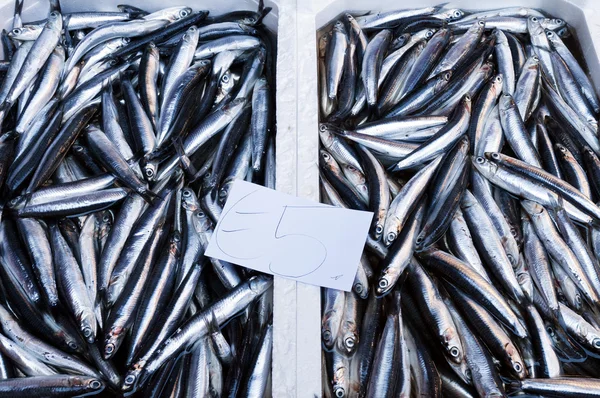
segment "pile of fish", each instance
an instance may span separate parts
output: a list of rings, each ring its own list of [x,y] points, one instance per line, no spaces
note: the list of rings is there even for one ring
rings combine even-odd
[[[329,204],[374,212],[372,225],[351,293],[324,288],[322,295],[323,388],[325,397],[490,397],[495,396],[600,397],[600,207],[600,145],[597,120],[600,103],[588,76],[579,62],[576,43],[564,21],[524,7],[471,12],[441,6],[357,16],[343,14],[319,33],[320,135],[321,198]]]
[[[12,30],[1,33],[5,60],[0,62],[0,397],[138,394],[145,397],[269,396],[272,338],[272,278],[203,255],[234,179],[243,179],[275,188],[274,66],[275,38],[261,22],[270,10],[260,3],[258,11],[235,11],[221,15],[174,6],[151,13],[126,4],[111,12],[62,12],[57,0],[51,1],[47,19],[27,23],[21,20],[22,0],[17,0]]]

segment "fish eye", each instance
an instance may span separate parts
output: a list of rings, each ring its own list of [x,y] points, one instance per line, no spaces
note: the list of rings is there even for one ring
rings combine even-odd
[[[547,37],[552,37],[554,33],[553,31],[547,31],[546,33]]]
[[[323,157],[325,160],[329,160],[330,159],[330,155],[327,153],[323,153]]]
[[[465,101],[471,101],[471,96],[468,94],[467,93],[464,97]]]
[[[479,23],[480,26],[485,26],[485,21],[480,20]]]
[[[186,198],[191,197],[191,191],[188,189],[184,189],[182,193],[182,196]]]
[[[560,19],[556,19],[555,22],[560,25],[562,25],[564,21]]]
[[[205,217],[205,214],[203,212],[199,211],[197,214],[198,217],[200,218]]]
[[[153,177],[154,175],[154,170],[153,172],[152,168],[146,168],[145,171],[146,176],[149,178]]]
[[[457,347],[452,347],[450,350],[450,352],[451,356],[455,358],[459,357],[460,351]]]
[[[423,242],[424,238],[421,234],[417,237],[416,242],[416,244],[419,245]]]
[[[17,35],[21,34],[22,33],[22,29],[20,28],[15,28],[12,30],[12,34]]]
[[[513,367],[516,372],[519,373],[522,371],[522,365],[519,363],[517,362],[513,364]]]
[[[323,339],[327,342],[331,339],[331,332],[328,330],[324,330],[322,334]]]
[[[383,226],[381,225],[377,225],[375,231],[377,234],[381,234],[383,231]]]
[[[396,238],[396,234],[392,232],[390,232],[387,236],[388,241],[391,242],[395,240]]]
[[[111,354],[113,353],[114,349],[114,345],[112,344],[107,344],[105,347],[105,353],[110,355]]]
[[[386,289],[388,286],[389,285],[387,280],[383,278],[379,280],[378,285],[380,289]]]
[[[82,329],[82,332],[85,337],[87,337],[91,336],[92,332],[91,328],[87,327],[86,327]]]
[[[102,385],[103,384],[99,381],[97,380],[93,380],[89,383],[89,387],[92,389],[99,389]]]
[[[343,388],[339,387],[335,389],[335,394],[337,398],[341,398],[345,397],[345,390]]]
[[[349,348],[351,349],[352,348],[355,346],[355,342],[354,338],[349,337],[344,340],[344,344]]]
[[[452,74],[450,73],[452,72],[448,72],[444,75],[444,79],[446,80],[450,80]]]
[[[354,286],[356,293],[361,294],[363,292],[363,288],[362,284],[359,283]]]
[[[180,15],[182,17],[184,17],[188,15],[190,13],[186,10],[181,10]]]
[[[491,154],[491,157],[496,160],[499,160],[500,158],[500,157],[499,153],[495,152]]]
[[[579,295],[577,295],[575,299],[576,302],[579,307],[582,303],[581,296]]]
[[[78,349],[78,345],[74,342],[70,341],[69,343],[68,341],[68,345],[72,350],[76,350]]]
[[[50,16],[53,18],[57,18],[59,16],[58,12],[54,11],[51,14],[50,12]]]
[[[593,344],[595,348],[600,349],[600,339],[594,339]]]
[[[321,132],[325,132],[327,129],[327,127],[323,124],[322,123],[319,127],[319,129]]]
[[[134,383],[136,378],[134,375],[129,375],[125,377],[124,383],[130,385]]]
[[[483,164],[485,161],[483,157],[479,156],[476,158],[476,162],[480,164]]]
[[[454,11],[454,16],[455,18],[459,18],[462,14],[463,13],[459,10],[455,10],[457,11]]]
[[[547,326],[546,330],[550,336],[554,336],[555,335],[555,331],[554,330],[551,326]]]
[[[433,30],[432,32],[431,30],[427,32],[426,35],[427,38],[431,38],[433,35]]]
[[[222,80],[223,83],[228,83],[229,79],[228,75],[223,75]]]
[[[538,22],[538,18],[534,16],[532,18],[531,16],[531,21],[534,22]]]

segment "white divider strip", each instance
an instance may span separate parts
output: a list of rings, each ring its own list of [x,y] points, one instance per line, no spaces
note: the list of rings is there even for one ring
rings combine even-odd
[[[307,73],[304,68],[317,67],[302,59],[311,58],[310,54],[304,54],[297,49],[315,47],[299,44],[308,40],[315,40],[314,17],[297,13],[297,0],[280,0],[279,5],[278,52],[277,67],[277,190],[291,194],[318,200],[318,165],[317,160],[318,136],[306,130],[303,120],[312,120],[317,109],[316,95],[311,91],[313,84],[305,84],[298,77]],[[320,294],[320,288],[281,278],[275,278],[274,289],[274,331],[272,389],[274,397],[321,397]]]

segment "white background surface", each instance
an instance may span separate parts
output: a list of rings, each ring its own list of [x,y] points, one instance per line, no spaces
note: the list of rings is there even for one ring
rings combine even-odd
[[[277,94],[277,189],[285,193],[318,200],[318,129],[316,30],[344,11],[385,11],[394,9],[413,8],[418,5],[414,1],[400,0],[279,0],[266,2],[266,6],[273,6],[274,10],[264,21],[272,29],[278,29]],[[321,397],[320,302],[320,288],[276,277],[275,282],[274,310],[273,397]],[[526,6],[540,8],[558,18],[564,19],[573,27],[584,54],[597,90],[600,85],[600,4],[594,0],[535,0],[521,1],[463,0],[448,3],[448,7],[459,7],[465,9],[486,9],[513,6]],[[195,10],[206,9],[216,13],[256,8],[256,0],[185,0],[180,2],[169,2],[169,6],[180,4],[192,6]],[[97,1],[63,0],[61,4],[65,12],[87,9],[112,10],[124,0]],[[47,2],[25,0],[23,21],[43,18],[47,10]],[[10,27],[14,6],[12,0],[0,0],[0,27]],[[157,0],[129,0],[126,2],[152,11],[164,7],[166,2]],[[440,4],[444,1],[421,0],[417,7]]]

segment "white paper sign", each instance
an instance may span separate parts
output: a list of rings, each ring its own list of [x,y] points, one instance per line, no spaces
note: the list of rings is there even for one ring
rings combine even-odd
[[[274,275],[288,278],[310,284],[342,290],[350,292],[365,243],[373,213],[339,208],[288,195],[254,184],[241,180],[236,180],[230,193],[205,255]]]

